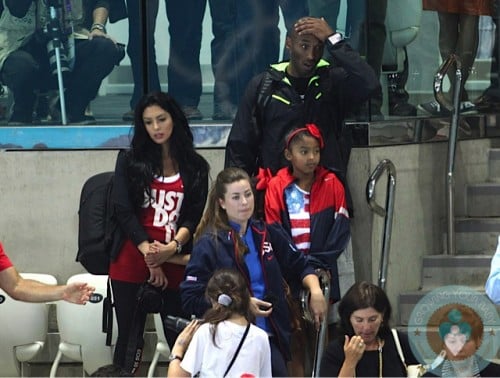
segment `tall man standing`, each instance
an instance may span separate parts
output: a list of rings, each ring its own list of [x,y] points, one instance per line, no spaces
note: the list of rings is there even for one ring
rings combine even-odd
[[[291,55],[289,61],[271,65],[268,70],[254,77],[248,85],[237,112],[226,146],[225,166],[237,166],[243,168],[251,175],[256,175],[260,168],[269,168],[271,174],[275,174],[278,169],[286,165],[282,152],[286,135],[292,128],[309,123],[314,123],[320,128],[325,142],[325,148],[321,158],[321,164],[335,172],[345,184],[347,166],[351,148],[350,133],[344,124],[345,115],[356,106],[367,100],[380,86],[378,78],[371,67],[344,41],[341,34],[334,31],[323,18],[303,17],[294,24],[293,30],[289,30],[286,39],[286,47]],[[321,58],[325,45],[331,56],[331,64]]]

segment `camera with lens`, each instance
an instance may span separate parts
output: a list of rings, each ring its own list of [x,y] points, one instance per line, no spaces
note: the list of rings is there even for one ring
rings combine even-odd
[[[168,315],[165,318],[163,323],[165,328],[178,333],[182,331],[191,321],[190,319],[185,319],[185,318]]]
[[[162,288],[154,286],[147,282],[146,282],[141,285],[138,291],[137,296],[137,302],[140,309],[147,313],[158,313],[162,311],[164,305],[164,301],[162,293]]]

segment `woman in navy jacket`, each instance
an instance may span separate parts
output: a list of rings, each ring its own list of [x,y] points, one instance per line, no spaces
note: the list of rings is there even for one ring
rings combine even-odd
[[[267,226],[262,222],[252,219],[254,208],[254,196],[248,175],[244,170],[237,168],[225,168],[218,176],[209,194],[207,208],[197,229],[195,236],[195,243],[190,260],[186,268],[185,279],[181,284],[181,297],[184,311],[201,317],[211,305],[204,295],[207,282],[215,270],[223,268],[235,268],[245,277],[251,294],[251,310],[256,317],[256,324],[270,335],[271,356],[273,376],[288,376],[286,361],[290,358],[289,344],[291,332],[291,320],[285,292],[285,277],[294,276],[300,278],[303,284],[311,293],[311,308],[318,327],[326,310],[326,305],[318,279],[307,259],[300,251],[296,250],[286,233],[280,226]]]

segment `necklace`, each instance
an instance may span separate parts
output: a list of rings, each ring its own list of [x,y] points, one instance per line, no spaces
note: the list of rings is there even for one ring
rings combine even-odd
[[[382,353],[382,349],[383,345],[379,337],[378,340],[378,350],[379,368],[379,378],[381,378],[383,377],[382,373],[383,367]]]

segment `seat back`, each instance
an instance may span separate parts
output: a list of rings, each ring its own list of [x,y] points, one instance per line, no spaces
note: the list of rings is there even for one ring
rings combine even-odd
[[[112,363],[113,346],[116,342],[117,332],[116,320],[114,317],[113,326],[113,331],[112,346],[106,346],[106,334],[102,331],[103,301],[107,294],[107,275],[93,275],[89,273],[75,275],[69,278],[67,283],[78,282],[85,282],[95,287],[95,291],[91,299],[87,304],[83,306],[65,302],[59,302],[57,305],[57,319],[61,342],[59,349],[64,354],[66,349],[73,345],[79,349],[84,370],[90,374],[102,366]]]
[[[9,297],[4,291],[0,289],[0,324],[2,325],[0,333],[0,376],[20,376],[20,362],[29,360],[36,356],[42,349],[46,338],[48,326],[48,305],[45,303],[29,303],[15,300]],[[54,276],[46,274],[26,273],[21,273],[22,278],[35,280],[50,284],[57,284],[57,280]]]
[[[159,313],[156,313],[153,315],[155,328],[158,340],[158,342],[168,343],[167,342],[165,335],[163,322]]]
[[[160,355],[167,356],[170,354],[170,348],[166,340],[164,330],[164,326],[163,322],[159,313],[154,313],[154,321],[157,337],[158,339],[155,350],[148,372],[147,377],[150,378],[154,377],[157,365]]]

